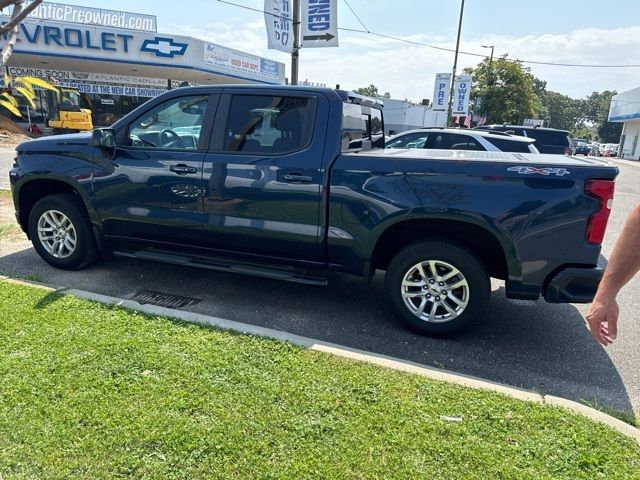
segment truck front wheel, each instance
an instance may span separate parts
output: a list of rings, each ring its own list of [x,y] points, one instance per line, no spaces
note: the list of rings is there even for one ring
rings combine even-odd
[[[472,321],[482,317],[486,312],[490,298],[490,278],[485,267],[472,252],[461,245],[444,239],[418,242],[408,246],[399,251],[389,264],[385,278],[385,285],[401,321],[410,329],[421,334],[436,336],[451,336],[460,332]]]
[[[49,195],[36,202],[30,212],[28,222],[29,235],[35,249],[42,259],[54,267],[70,270],[79,269],[95,260],[98,254],[90,223],[80,199],[72,193]]]

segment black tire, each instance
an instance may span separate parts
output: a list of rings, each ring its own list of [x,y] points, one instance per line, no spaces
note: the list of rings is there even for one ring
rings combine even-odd
[[[79,269],[95,261],[98,256],[98,251],[89,219],[83,203],[79,197],[72,193],[48,195],[35,203],[29,214],[28,225],[29,235],[36,251],[44,261],[57,268],[69,270]],[[72,252],[64,251],[69,254],[63,258],[57,257],[48,251],[40,239],[38,231],[38,223],[45,212],[53,210],[64,214],[69,220],[75,231],[75,246]]]
[[[404,248],[397,253],[388,266],[385,277],[385,286],[397,314],[404,325],[416,333],[432,336],[445,337],[461,333],[470,323],[483,317],[487,310],[490,299],[490,278],[486,268],[476,255],[462,245],[443,239],[433,239],[412,244]],[[434,265],[441,278],[455,272],[446,265],[456,268],[461,273],[443,282],[441,286],[437,280],[431,286],[430,281],[434,279],[429,264],[422,266],[426,278],[422,278],[417,265],[430,260],[435,261]],[[429,316],[425,311],[436,304],[434,315],[426,319],[418,317],[419,313]],[[403,281],[411,271],[414,276],[408,276],[408,282],[428,285],[403,287]],[[411,297],[407,299],[416,311],[412,311],[403,298],[403,292]],[[419,312],[424,300],[424,312]],[[438,296],[436,292],[446,292]],[[465,298],[466,302],[457,303]]]

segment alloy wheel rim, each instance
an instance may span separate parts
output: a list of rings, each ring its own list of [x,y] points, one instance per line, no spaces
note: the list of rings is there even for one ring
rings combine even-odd
[[[404,304],[412,314],[421,320],[432,323],[443,323],[451,321],[459,317],[465,310],[469,302],[470,292],[468,281],[459,269],[449,263],[438,260],[425,260],[409,268],[402,280],[401,293]]]
[[[61,212],[56,210],[47,210],[40,216],[37,227],[39,240],[44,249],[52,256],[56,258],[67,258],[73,254],[76,248],[77,242],[77,235],[75,227],[67,216]]]

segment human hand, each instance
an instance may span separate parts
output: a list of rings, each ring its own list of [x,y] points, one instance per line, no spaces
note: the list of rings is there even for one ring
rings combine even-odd
[[[615,298],[607,301],[601,301],[596,298],[589,308],[586,317],[592,336],[605,347],[613,343],[617,334],[617,323],[619,311],[619,307]]]

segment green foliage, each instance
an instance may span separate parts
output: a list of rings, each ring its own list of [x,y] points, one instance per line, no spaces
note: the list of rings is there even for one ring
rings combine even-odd
[[[354,90],[354,92],[365,96],[374,97],[379,96],[379,92],[377,87],[375,85],[371,84],[370,86],[366,87],[362,87]]]
[[[48,478],[259,479],[483,479],[487,478],[548,479],[637,479],[640,466],[640,449],[635,442],[606,427],[559,408],[507,398],[499,394],[452,385],[307,350],[284,343],[147,316],[35,288],[0,281],[0,476],[7,479]]]
[[[529,73],[529,69],[525,67],[518,61],[508,61],[505,57],[494,59],[489,69],[489,60],[485,59],[474,68],[468,68],[463,71],[473,75],[471,98],[472,103],[477,105],[474,113],[487,115],[488,123],[502,123],[521,124],[525,118],[534,118],[540,109],[540,101],[535,92],[544,88],[544,82],[536,81],[535,77]]]
[[[581,101],[559,93],[551,91],[545,91],[540,94],[541,108],[538,114],[538,118],[544,119],[546,127],[572,131],[580,124],[582,118],[581,105]]]
[[[615,91],[606,91],[600,92],[594,92],[583,100],[583,116],[585,120],[595,124],[599,140],[604,143],[618,143],[622,132],[622,123],[612,122],[608,122],[608,116],[612,97],[618,93]]]

